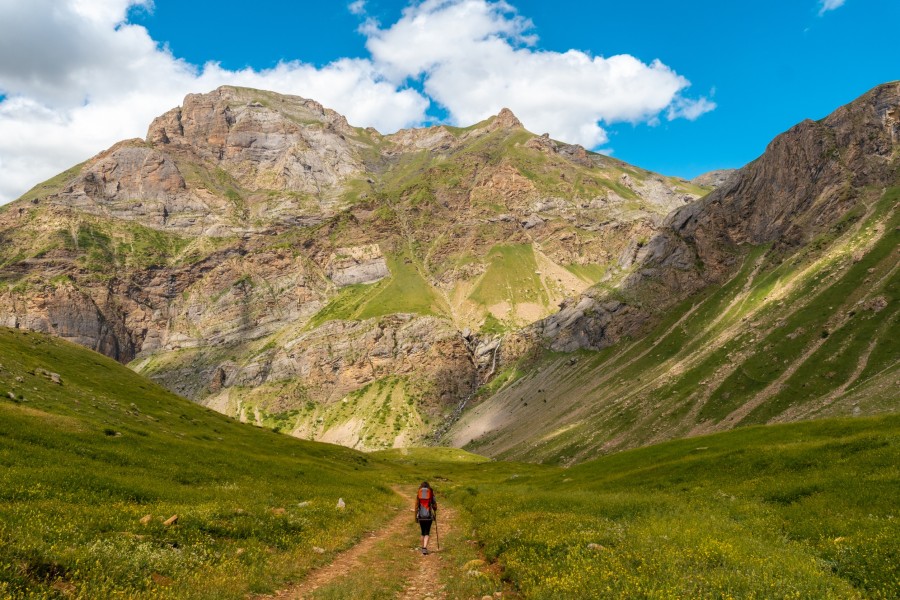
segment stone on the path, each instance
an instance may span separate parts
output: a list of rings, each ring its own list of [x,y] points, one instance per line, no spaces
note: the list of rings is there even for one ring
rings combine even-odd
[[[315,546],[312,548],[313,552],[314,552],[318,554],[323,554],[325,553],[325,549],[317,546]]]
[[[605,550],[605,546],[595,543],[589,543],[587,546],[588,549],[597,551],[604,550]]]
[[[145,525],[149,524],[152,519],[152,514],[148,514],[141,518],[139,522],[143,525]]]
[[[343,499],[344,498],[339,498],[337,503],[336,508],[340,509],[344,509],[346,505]]]
[[[176,514],[174,515],[173,515],[168,519],[163,522],[164,527],[165,526],[171,526],[177,524],[179,518],[177,514]]]

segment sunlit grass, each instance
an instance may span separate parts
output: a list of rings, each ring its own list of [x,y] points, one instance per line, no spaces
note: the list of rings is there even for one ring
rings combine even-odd
[[[177,397],[110,360],[76,346],[32,333],[0,328],[0,597],[43,598],[70,592],[79,597],[242,598],[249,591],[267,591],[285,580],[295,580],[385,518],[385,509],[397,500],[384,481],[387,471],[380,461],[342,447],[306,442],[236,422]],[[177,514],[178,524],[166,527],[161,521]],[[345,499],[346,509],[335,508],[339,497]],[[59,374],[59,385],[49,374]]]

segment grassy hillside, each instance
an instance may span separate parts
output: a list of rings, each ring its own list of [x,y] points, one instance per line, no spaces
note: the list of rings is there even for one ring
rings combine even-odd
[[[330,320],[362,320],[397,313],[412,313],[426,315],[446,315],[447,310],[436,291],[421,275],[411,260],[402,256],[389,256],[386,262],[392,275],[373,284],[356,284],[347,286],[340,290],[331,301],[310,319],[309,326],[316,327]]]
[[[0,327],[0,593],[0,597],[31,598],[73,597],[242,598],[250,591],[268,591],[285,579],[294,579],[383,520],[396,498],[383,482],[388,471],[377,461],[346,448],[302,441],[233,421],[179,398],[112,361],[73,345],[32,333]],[[161,521],[177,514],[178,524],[166,527]],[[346,509],[336,509],[338,498],[344,498]]]
[[[900,244],[899,186],[886,191],[868,190],[868,199],[801,250],[785,257],[783,250],[769,246],[747,247],[740,259],[743,267],[724,285],[711,288],[673,309],[648,333],[597,352],[583,352],[573,355],[546,354],[537,361],[514,365],[478,397],[486,399],[463,418],[451,433],[452,443],[492,456],[570,464],[604,452],[747,425],[846,415],[884,414],[900,411],[896,387],[900,356],[897,320],[900,313],[900,271],[896,255]]]
[[[470,512],[475,536],[482,542],[488,558],[499,562],[526,599],[622,598],[897,598],[900,594],[900,579],[895,565],[900,564],[900,523],[897,518],[900,479],[896,467],[900,459],[900,416],[888,416],[749,428],[623,452],[568,469],[509,463],[454,464],[430,462],[422,455],[405,458],[434,479],[441,476],[449,480],[436,489]]]
[[[442,501],[459,511],[456,531],[447,537],[441,583],[452,597],[477,597],[512,582],[525,598],[697,597],[702,598],[896,598],[900,593],[897,500],[900,495],[900,415],[748,428],[615,454],[571,468],[492,461],[452,448],[395,449],[367,456],[342,447],[300,441],[230,420],[174,396],[110,360],[67,343],[20,330],[0,329],[0,597],[23,598],[241,598],[291,582],[397,514],[398,500],[388,485],[432,480]],[[354,596],[376,599],[403,587],[414,553],[378,562],[397,566],[397,573],[349,574]],[[403,382],[393,380],[359,395],[387,399]],[[177,524],[167,526],[161,521],[178,514]],[[479,562],[479,549],[491,563]],[[335,508],[340,496],[347,508]]]

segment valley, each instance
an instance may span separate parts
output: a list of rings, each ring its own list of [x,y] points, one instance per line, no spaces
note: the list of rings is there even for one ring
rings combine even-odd
[[[716,189],[658,175],[527,131],[509,110],[468,128],[434,127],[384,135],[350,126],[343,117],[310,100],[237,87],[194,96],[152,123],[146,139],[123,142],[0,208],[0,342],[0,595],[13,598],[339,598],[356,597],[513,598],[726,597],[896,598],[899,421],[897,416],[900,157],[900,83],[884,84],[818,122],[804,121],[772,141],[765,154],[742,169],[702,178]],[[410,490],[424,478],[434,482],[444,506],[444,549],[423,557],[406,505]]]
[[[0,327],[0,542],[0,593],[10,598],[245,598],[249,597],[374,598],[430,593],[436,598],[526,598],[709,597],[892,598],[898,593],[897,461],[900,456],[900,416],[823,419],[803,423],[749,427],[626,451],[568,468],[488,459],[450,448],[401,448],[366,454],[338,446],[299,440],[227,418],[173,395],[104,356],[41,334]],[[422,478],[433,482],[439,501],[440,550],[421,556],[408,494]]]

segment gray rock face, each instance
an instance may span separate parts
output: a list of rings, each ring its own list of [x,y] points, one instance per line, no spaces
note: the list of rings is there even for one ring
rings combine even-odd
[[[561,307],[560,312],[534,325],[530,331],[553,349],[602,348],[639,329],[656,313],[708,285],[720,282],[736,269],[743,247],[771,243],[785,252],[792,251],[831,225],[857,202],[853,189],[896,185],[900,151],[900,81],[878,87],[819,122],[806,120],[774,139],[761,157],[728,177],[723,185],[698,201],[677,209],[668,215],[660,231],[637,253],[623,256],[623,266],[631,268],[631,273],[620,286],[622,294],[635,300],[613,310],[606,308],[607,297],[595,289]]]
[[[331,257],[326,272],[335,285],[342,287],[353,284],[366,284],[375,282],[390,276],[390,271],[379,247],[375,244],[349,248],[339,248]]]
[[[702,187],[717,188],[725,184],[731,175],[735,173],[738,169],[720,169],[707,172],[700,175],[691,180],[691,183]]]
[[[385,259],[382,257],[357,264],[333,271],[330,276],[332,280],[337,286],[341,287],[354,284],[366,284],[375,282],[390,276],[390,272],[387,266]]]
[[[204,160],[225,165],[241,186],[248,189],[279,189],[317,194],[346,179],[362,172],[363,168],[346,137],[355,133],[343,117],[313,101],[300,98],[225,87],[210,94],[192,94],[187,96],[181,108],[170,111],[150,124],[147,139],[152,143],[167,147],[186,148]],[[254,100],[259,96],[266,101]]]
[[[10,297],[0,298],[0,310],[5,316],[2,325],[14,328],[23,328],[53,335],[81,345],[121,361],[127,361],[135,355],[135,344],[123,321],[109,319],[104,309],[97,305],[94,299],[67,283],[28,298],[25,302],[16,302]]]
[[[443,127],[405,130],[391,135],[350,127],[343,117],[310,100],[255,90],[222,88],[193,96],[152,122],[145,140],[125,140],[51,182],[27,199],[0,210],[0,283],[0,317],[5,324],[47,331],[110,355],[197,401],[245,402],[270,413],[294,410],[310,401],[325,403],[380,379],[402,377],[429,418],[443,419],[442,409],[467,396],[480,377],[496,369],[503,354],[515,354],[520,344],[492,333],[541,318],[566,296],[578,293],[627,254],[626,269],[640,259],[646,247],[628,240],[649,238],[672,203],[678,203],[679,182],[670,178],[643,182],[654,175],[544,136],[529,142],[520,122],[509,110],[466,129]],[[479,283],[488,272],[505,274],[501,294]],[[564,331],[569,322],[595,314],[585,307],[549,329]],[[636,173],[628,193],[618,183],[623,172]],[[279,396],[284,381],[298,389],[288,401]],[[352,289],[393,276],[390,286]],[[460,328],[483,332],[460,338]]]
[[[59,206],[74,207],[88,213],[135,221],[154,228],[179,230],[194,235],[209,231],[221,235],[252,230],[251,219],[270,221],[280,216],[287,222],[304,218],[306,202],[315,204],[315,214],[327,213],[329,205],[344,192],[344,183],[361,175],[366,170],[359,156],[359,144],[350,140],[356,131],[340,115],[309,99],[224,87],[208,94],[189,94],[182,105],[153,120],[146,139],[122,142],[94,158],[72,184],[49,200]],[[273,211],[273,195],[284,199]]]

